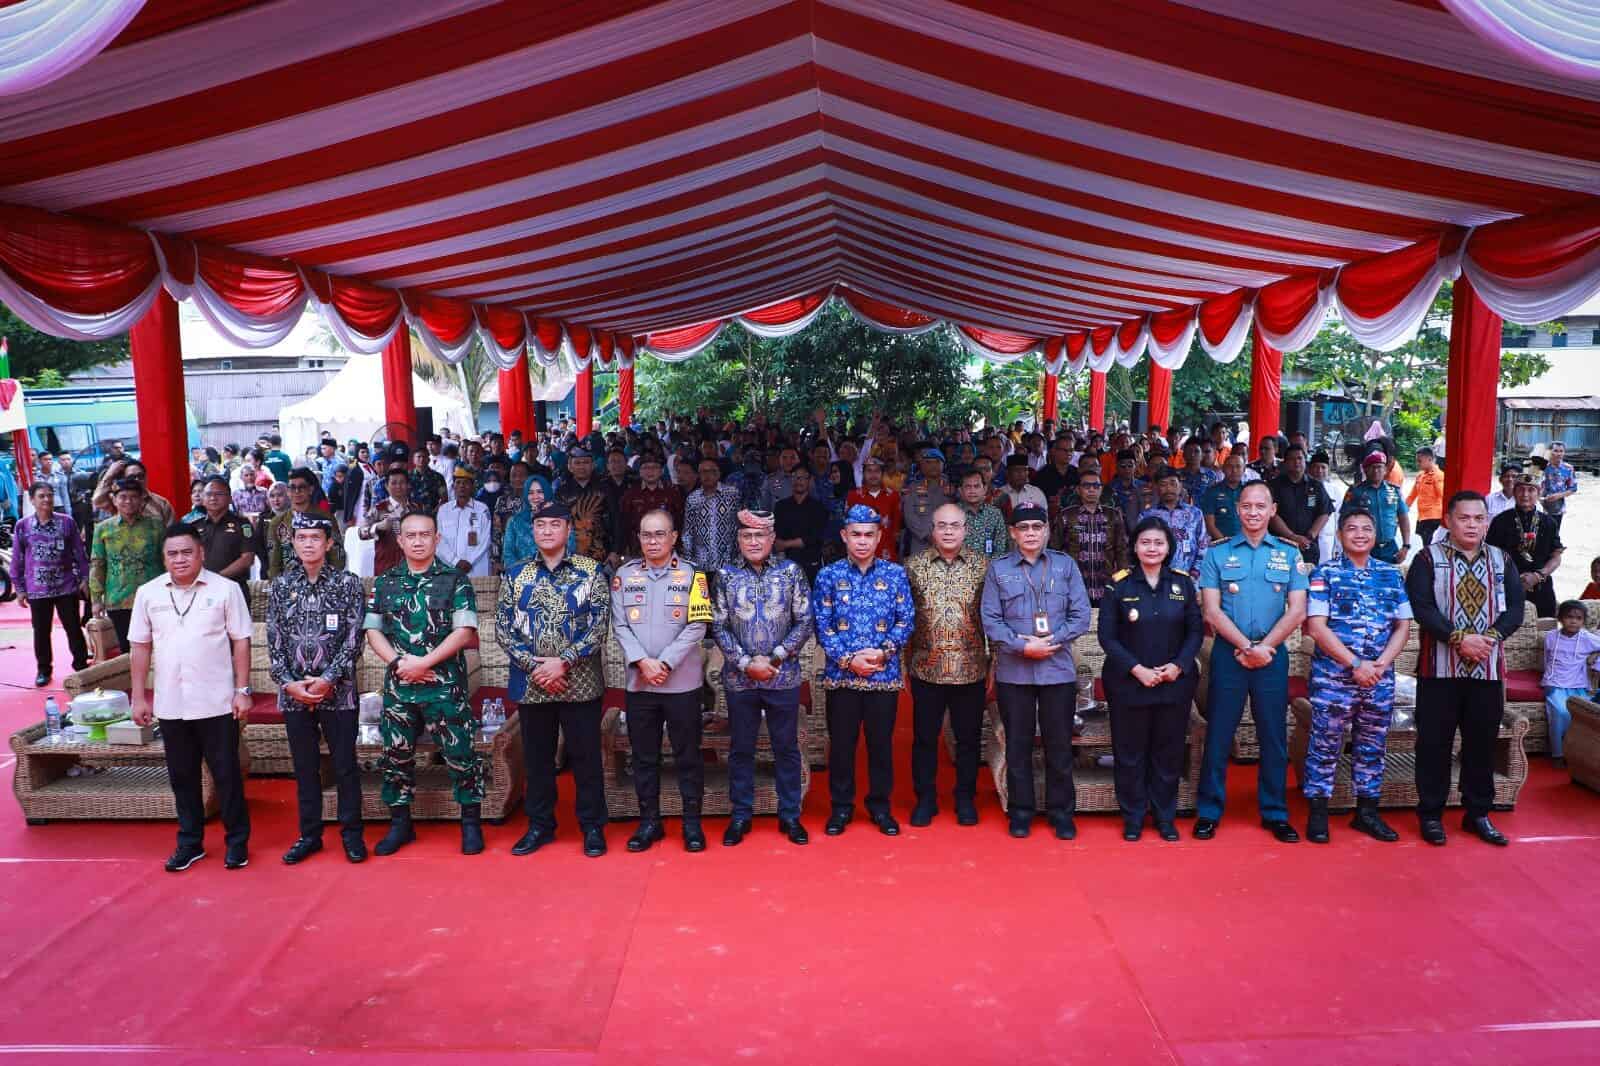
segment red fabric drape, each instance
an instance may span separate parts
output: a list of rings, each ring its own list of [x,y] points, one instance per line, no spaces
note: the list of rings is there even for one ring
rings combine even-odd
[[[619,420],[620,426],[624,429],[632,424],[635,398],[635,384],[634,371],[632,367],[618,370],[618,390]]]
[[[385,403],[385,418],[390,439],[402,441],[414,447],[418,445],[412,375],[411,338],[409,328],[399,328],[381,354]]]
[[[1106,388],[1107,384],[1106,372],[1090,371],[1089,426],[1091,430],[1105,431]]]
[[[1031,337],[978,327],[961,325],[956,328],[971,341],[985,350],[1003,355],[1015,355],[1029,352],[1039,345],[1038,337]]]
[[[795,322],[813,312],[830,294],[829,289],[819,292],[797,297],[750,312],[740,316],[745,320],[759,325],[780,326]]]
[[[421,292],[407,291],[406,302],[413,315],[419,317],[438,341],[452,347],[463,342],[476,325],[476,316],[472,305],[465,301],[434,296]]]
[[[1059,379],[1057,375],[1045,373],[1043,377],[1042,395],[1042,420],[1053,422],[1057,420],[1058,414],[1058,393]]]
[[[508,436],[514,430],[522,432],[525,441],[531,439],[535,427],[531,383],[527,358],[524,354],[510,370],[499,370],[501,432]]]
[[[1251,373],[1251,390],[1249,416],[1250,434],[1250,457],[1259,457],[1259,442],[1266,437],[1278,434],[1280,428],[1282,353],[1264,342],[1260,328],[1252,328],[1253,345]]]
[[[593,430],[594,402],[594,372],[592,366],[577,375],[575,390],[575,417],[577,432],[580,438],[587,436]]]
[[[177,303],[164,289],[129,333],[137,411],[140,457],[147,469],[150,490],[162,496],[182,511],[189,498],[189,471],[185,396]]]
[[[915,330],[931,325],[937,320],[928,315],[903,309],[866,295],[853,289],[842,287],[836,292],[856,313],[870,322],[883,328],[898,330]]]
[[[29,208],[0,205],[0,268],[29,293],[55,309],[81,314],[111,314],[138,299],[159,275],[159,268],[147,234],[136,230],[81,221]]]
[[[1460,490],[1487,492],[1491,486],[1497,415],[1497,391],[1500,367],[1502,318],[1488,309],[1465,276],[1459,278],[1453,287],[1453,311],[1447,379],[1445,498]]]
[[[1161,427],[1163,432],[1169,429],[1173,372],[1157,365],[1154,361],[1149,361],[1148,406],[1148,425]]]
[[[14,458],[17,482],[22,493],[27,494],[33,481],[34,459],[26,430],[19,429],[12,432]]]
[[[1287,334],[1296,329],[1316,307],[1320,282],[1320,275],[1313,274],[1290,278],[1266,286],[1259,291],[1255,308],[1256,321],[1275,334]],[[1252,428],[1252,440],[1256,439]]]

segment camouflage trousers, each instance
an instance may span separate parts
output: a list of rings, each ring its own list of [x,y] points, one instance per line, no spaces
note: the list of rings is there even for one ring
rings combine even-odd
[[[389,807],[412,804],[416,777],[416,745],[426,731],[431,730],[451,779],[455,801],[462,804],[480,803],[484,795],[484,772],[481,759],[473,746],[475,722],[468,706],[463,702],[444,700],[421,702],[404,702],[385,698],[380,727],[384,748],[382,763],[382,802]]]
[[[1394,676],[1392,671],[1371,690],[1355,684],[1341,667],[1336,677],[1331,670],[1319,670],[1320,656],[1314,660],[1309,685],[1312,720],[1306,759],[1303,790],[1308,798],[1330,798],[1347,728],[1351,734],[1353,788],[1358,797],[1379,797],[1383,780],[1386,737],[1392,716],[1394,701]]]

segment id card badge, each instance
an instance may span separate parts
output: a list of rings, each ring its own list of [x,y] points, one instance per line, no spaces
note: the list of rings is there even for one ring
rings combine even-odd
[[[335,613],[329,613],[325,615],[325,631],[329,633],[333,633],[337,631],[339,627],[339,615]]]
[[[992,555],[994,548],[994,541],[992,537],[990,538],[986,538],[984,544],[984,555]]]
[[[1042,611],[1037,611],[1034,616],[1034,634],[1038,637],[1045,637],[1049,635],[1050,631],[1049,621],[1046,613]]]
[[[478,543],[478,534],[475,528],[469,531],[468,542],[468,547],[476,547]]]

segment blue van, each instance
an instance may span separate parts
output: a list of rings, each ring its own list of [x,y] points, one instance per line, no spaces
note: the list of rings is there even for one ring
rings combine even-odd
[[[30,444],[35,453],[46,451],[54,455],[70,452],[79,470],[99,468],[106,455],[105,442],[120,439],[127,454],[139,455],[137,408],[133,388],[117,386],[84,386],[32,390],[25,392],[25,406]],[[192,409],[186,403],[187,447],[191,449],[203,446]]]

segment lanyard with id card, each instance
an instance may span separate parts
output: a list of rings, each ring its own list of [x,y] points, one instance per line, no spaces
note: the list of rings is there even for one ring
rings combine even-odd
[[[1045,599],[1053,588],[1054,573],[1050,570],[1049,559],[1042,552],[1038,563],[1046,569],[1046,576],[1043,590],[1034,584],[1031,576],[1027,577],[1030,590],[1033,594],[1034,608],[1034,636],[1041,638],[1049,637],[1051,631],[1048,615],[1045,605]]]

